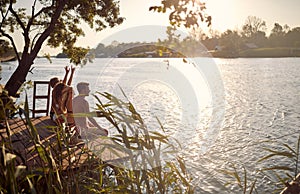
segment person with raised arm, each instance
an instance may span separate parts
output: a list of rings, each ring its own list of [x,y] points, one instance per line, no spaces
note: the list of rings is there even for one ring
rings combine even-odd
[[[60,80],[56,77],[50,79],[50,86],[53,88],[52,93],[52,99],[50,115],[52,120],[54,120],[59,126],[63,126],[67,129],[66,131],[70,134],[72,138],[70,143],[75,144],[79,143],[78,137],[80,133],[77,127],[76,126],[75,121],[73,117],[73,108],[72,99],[74,95],[73,90],[74,89],[70,86],[72,82],[74,71],[75,73],[75,69],[73,66],[71,69],[71,74],[69,79],[67,83],[67,79],[70,69],[67,67],[65,67],[65,75],[63,81]]]

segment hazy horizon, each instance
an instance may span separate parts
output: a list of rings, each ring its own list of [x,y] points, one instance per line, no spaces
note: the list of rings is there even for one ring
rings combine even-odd
[[[210,29],[220,31],[218,32],[223,32],[229,29],[233,30],[240,29],[248,16],[255,16],[260,18],[266,22],[267,26],[267,35],[273,27],[275,22],[276,22],[282,25],[288,24],[291,28],[300,26],[300,13],[298,10],[300,7],[300,0],[266,0],[262,1],[256,0],[249,1],[241,0],[205,0],[207,9],[206,13],[212,16],[212,24],[209,29],[205,24],[203,24],[203,31],[207,33]],[[157,0],[150,1],[144,0],[135,0],[125,1],[120,1],[120,15],[126,18],[124,23],[114,28],[107,28],[100,32],[96,32],[88,28],[87,24],[83,24],[83,28],[85,32],[85,37],[80,37],[78,40],[77,45],[85,47],[95,48],[100,43],[109,38],[113,34],[120,32],[126,29],[137,27],[152,25],[161,26],[168,26],[168,14],[155,13],[149,11],[149,7],[155,5],[159,5],[161,1]],[[41,50],[40,55],[45,53],[56,54],[60,52],[60,49],[53,49],[44,46]],[[21,44],[22,42],[19,36],[16,41],[18,48],[22,48]],[[30,1],[20,2],[20,6],[29,6]],[[154,36],[153,40],[157,39],[157,31],[151,32]],[[133,37],[136,38],[142,34],[137,32]],[[179,29],[187,33],[183,27]],[[146,41],[152,40],[149,36]]]

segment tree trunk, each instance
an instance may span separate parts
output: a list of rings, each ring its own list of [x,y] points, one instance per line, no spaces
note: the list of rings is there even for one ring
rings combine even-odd
[[[30,28],[35,18],[33,16],[29,21],[29,23],[27,27],[23,29],[23,34],[25,42],[24,48],[23,50],[22,57],[17,68],[8,81],[5,86],[5,88],[8,92],[9,97],[10,96],[16,96],[19,89],[26,80],[27,75],[33,63],[33,61],[36,57],[42,46],[42,45],[49,36],[52,33],[55,26],[67,2],[67,0],[62,0],[58,1],[52,1],[57,3],[51,5],[51,9],[53,9],[53,13],[51,17],[51,21],[49,25],[39,37],[35,43],[35,44],[32,50],[30,50],[30,54],[28,53],[29,49],[29,46],[34,42],[30,42],[29,35]],[[17,20],[18,24],[22,24],[22,21],[18,21]]]
[[[28,55],[23,55],[22,59],[19,61],[19,65],[5,85],[5,89],[8,91],[8,95],[11,96],[15,97],[19,96],[17,94],[18,91],[22,85],[26,80],[26,78],[31,66],[33,63],[33,59]]]

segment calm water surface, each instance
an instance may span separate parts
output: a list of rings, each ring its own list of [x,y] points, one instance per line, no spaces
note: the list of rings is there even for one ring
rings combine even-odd
[[[267,193],[275,189],[273,182],[277,180],[275,176],[255,172],[273,165],[290,165],[289,161],[278,158],[259,163],[257,161],[268,153],[263,148],[272,148],[284,143],[294,147],[298,138],[300,125],[300,68],[300,58],[268,58],[242,59],[194,59],[190,64],[174,59],[165,60],[161,59],[97,59],[92,63],[82,67],[77,67],[73,85],[81,81],[90,82],[92,91],[108,91],[120,97],[119,84],[145,119],[150,129],[156,127],[154,116],[158,116],[171,136],[178,138],[183,146],[182,153],[193,176],[194,184],[198,193],[240,193],[235,186],[227,187],[222,186],[231,179],[218,171],[218,169],[228,169],[233,163],[242,176],[244,166],[247,170],[249,179],[259,178],[256,184],[258,193]],[[54,76],[63,77],[64,73],[63,67],[68,64],[68,60],[62,59],[53,59],[52,65],[45,59],[36,59],[34,66],[33,74],[29,73],[28,80],[48,80]],[[2,63],[1,79],[0,83],[4,84],[17,65],[14,61],[10,63]],[[104,120],[98,120],[104,126],[111,129],[110,134],[116,133]],[[31,88],[27,92],[31,100],[32,92]],[[90,104],[95,104],[93,98],[89,97]],[[210,64],[214,69],[205,68]]]

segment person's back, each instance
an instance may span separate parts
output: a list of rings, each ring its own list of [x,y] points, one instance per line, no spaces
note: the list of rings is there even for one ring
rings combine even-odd
[[[56,120],[61,124],[65,122],[65,118],[69,125],[74,125],[74,121],[71,115],[69,115],[73,113],[72,110],[72,100],[73,92],[72,87],[70,87],[60,82],[53,88],[52,93],[52,108],[56,116]]]
[[[50,115],[52,119],[53,120],[59,125],[64,127],[65,131],[70,135],[70,144],[79,144],[83,143],[82,141],[78,139],[80,132],[78,128],[76,127],[75,122],[73,116],[73,105],[72,107],[73,90],[71,86],[70,87],[75,69],[76,68],[71,68],[71,75],[66,86],[66,82],[69,70],[70,71],[68,67],[66,65],[65,69],[66,73],[63,81],[61,81],[56,77],[50,79],[50,86],[53,88],[52,93],[52,99]]]
[[[73,99],[73,105],[74,103],[73,110],[74,114],[76,114],[79,116],[75,116],[74,118],[77,126],[78,124],[78,126],[83,129],[87,129],[88,127],[88,120],[87,116],[84,115],[85,114],[89,112],[90,111],[86,108],[90,106],[89,105],[87,101],[85,100],[84,96],[79,95],[74,98]],[[83,114],[83,115],[78,115],[79,114]]]
[[[52,119],[60,124],[65,123],[69,125],[70,126],[74,126],[75,124],[74,120],[71,115],[73,110],[72,103],[73,94],[73,90],[71,86],[70,87],[73,77],[73,76],[75,69],[73,66],[71,69],[71,74],[69,79],[67,83],[67,79],[70,69],[67,65],[65,68],[65,75],[63,81],[60,80],[56,77],[50,79],[50,86],[53,88],[52,93],[52,99],[50,115]]]

